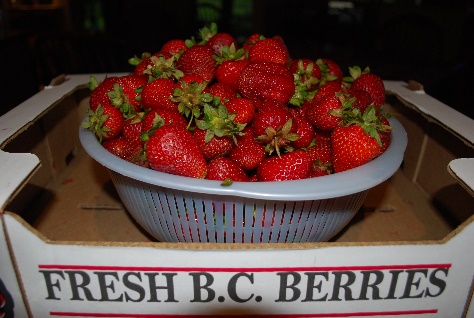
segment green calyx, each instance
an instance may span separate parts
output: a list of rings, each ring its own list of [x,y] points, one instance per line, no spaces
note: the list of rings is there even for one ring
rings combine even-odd
[[[194,81],[188,84],[188,83],[181,81],[181,88],[174,88],[173,95],[170,99],[174,102],[178,103],[178,111],[186,117],[189,118],[189,122],[188,129],[193,122],[195,118],[199,118],[201,115],[201,110],[204,106],[213,102],[215,97],[209,93],[205,93],[204,91],[207,86],[207,82],[198,83]]]
[[[305,69],[302,59],[298,63],[297,71],[293,75],[294,77],[295,91],[289,102],[290,104],[298,107],[302,105],[305,101],[313,99],[318,89],[311,89],[316,86],[319,82],[318,78],[312,76],[313,68],[314,70],[315,64],[310,62]]]
[[[244,49],[240,48],[241,49],[236,49],[235,45],[232,43],[229,48],[229,46],[224,45],[220,47],[220,54],[218,55],[214,55],[213,57],[217,64],[221,64],[225,61],[230,60],[235,61],[239,60],[243,60],[245,57],[245,53]]]
[[[88,120],[81,123],[82,127],[91,131],[97,136],[100,142],[102,142],[102,139],[107,136],[107,132],[111,130],[107,127],[103,125],[108,118],[110,114],[104,114],[104,108],[99,104],[95,112],[90,109],[89,108],[87,112],[88,116]]]
[[[342,125],[347,126],[354,125],[358,125],[362,128],[365,133],[375,139],[381,147],[382,143],[380,137],[379,132],[387,132],[391,130],[391,126],[385,124],[382,119],[382,116],[388,117],[389,115],[384,114],[380,115],[377,113],[377,109],[374,105],[370,105],[362,114],[359,109],[355,108],[351,108],[350,110],[345,112],[342,121]]]
[[[220,137],[232,137],[235,143],[237,143],[236,136],[244,135],[242,131],[246,125],[237,123],[234,120],[237,114],[230,114],[224,104],[220,103],[220,99],[216,97],[216,102],[214,105],[208,104],[203,105],[203,119],[197,119],[195,120],[197,128],[201,129],[206,131],[205,140],[206,143],[211,141],[215,136]]]
[[[370,69],[371,68],[367,67],[363,70],[358,66],[352,66],[354,67],[349,67],[349,72],[350,76],[347,76],[343,78],[343,81],[347,83],[352,83],[355,79],[359,78],[362,74],[369,73],[370,73]]]
[[[299,139],[299,135],[295,133],[291,133],[292,123],[292,118],[290,118],[283,126],[279,126],[277,130],[269,126],[265,128],[265,135],[257,136],[256,140],[261,143],[265,143],[265,150],[270,156],[274,151],[279,157],[283,149],[287,152],[290,152],[294,150],[292,146],[291,147],[291,142]]]
[[[169,58],[165,58],[162,54],[158,56],[154,55],[150,57],[152,64],[151,66],[150,64],[144,72],[145,74],[149,75],[151,80],[161,78],[175,79],[178,80],[185,74],[174,65],[177,59],[177,55],[173,55]]]
[[[131,104],[129,102],[124,92],[123,93],[123,89],[119,84],[115,83],[113,87],[115,89],[112,91],[108,92],[108,95],[111,101],[112,105],[116,107],[120,110],[123,115],[125,119],[127,119],[131,117],[135,114],[135,110]]]
[[[128,63],[133,66],[136,66],[141,62],[146,59],[150,57],[152,55],[148,52],[143,52],[141,56],[141,57],[136,56],[136,55],[133,57],[128,59]]]

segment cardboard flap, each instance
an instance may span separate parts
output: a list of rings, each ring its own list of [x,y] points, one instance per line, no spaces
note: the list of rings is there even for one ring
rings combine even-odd
[[[448,170],[453,176],[470,194],[474,196],[474,158],[459,158],[451,161],[448,167]]]
[[[2,176],[0,179],[0,212],[3,211],[6,206],[14,195],[21,189],[23,185],[39,167],[40,163],[38,157],[32,154],[22,153],[24,154],[16,154],[0,151],[0,171],[2,171]]]
[[[399,81],[384,81],[385,88],[388,93],[392,93],[401,98],[403,102],[415,108],[426,117],[430,120],[438,123],[456,135],[468,145],[474,148],[474,129],[471,128],[474,126],[474,120],[425,93],[425,90],[410,90],[407,83]]]

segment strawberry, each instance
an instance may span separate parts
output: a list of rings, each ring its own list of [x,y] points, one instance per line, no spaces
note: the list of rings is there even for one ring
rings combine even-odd
[[[142,133],[142,119],[144,115],[144,113],[140,112],[142,113],[138,113],[131,117],[125,120],[125,121],[122,128],[122,133],[123,137],[130,141],[130,142],[141,143],[140,136]]]
[[[352,104],[353,107],[358,108],[361,113],[364,113],[365,111],[373,102],[372,98],[368,92],[361,90],[350,90],[349,94],[351,98],[354,98],[354,102]]]
[[[296,75],[302,85],[307,87],[309,91],[310,90],[314,90],[317,86],[317,84],[321,78],[322,74],[320,69],[315,62],[310,59],[306,58],[301,59],[296,59],[291,61],[288,68],[289,68],[290,72]]]
[[[250,49],[248,58],[251,63],[258,62],[270,62],[285,65],[288,63],[290,57],[288,51],[286,47],[282,42],[277,40],[273,38],[267,38],[256,42]]]
[[[340,82],[331,81],[323,84],[318,89],[315,95],[314,96],[314,100],[318,100],[326,95],[333,95],[339,92],[344,92],[344,90]]]
[[[229,86],[226,84],[218,82],[215,83],[207,87],[206,92],[210,93],[211,94],[215,97],[219,97],[221,102],[225,104],[229,101],[233,99],[237,98],[237,92]]]
[[[307,119],[307,118],[300,113],[298,109],[289,109],[289,110],[293,117],[297,128],[296,133],[299,138],[291,142],[291,145],[296,149],[303,148],[307,148],[311,143],[313,139],[314,135],[314,129],[311,123]]]
[[[229,157],[233,160],[243,169],[247,171],[251,170],[256,169],[259,165],[267,156],[264,145],[258,142],[254,138],[253,130],[249,127],[243,130],[246,135],[237,137],[237,145],[230,151]]]
[[[274,150],[280,156],[281,149],[292,150],[290,143],[296,140],[300,137],[296,134],[297,128],[296,121],[287,107],[282,107],[275,105],[266,104],[266,105],[256,112],[252,124],[253,131],[258,141],[266,145],[266,151],[270,154],[272,154]]]
[[[183,87],[182,83],[189,85],[190,84],[193,82],[200,84],[204,82],[206,82],[203,77],[200,76],[195,74],[189,74],[182,77],[181,77],[178,83],[176,83],[175,88],[179,88],[182,89]]]
[[[165,78],[160,78],[147,83],[141,92],[142,107],[146,110],[160,108],[164,108],[176,111],[177,109],[177,104],[171,100],[175,88],[175,84],[173,80]]]
[[[340,172],[360,166],[370,161],[379,155],[380,147],[376,139],[366,134],[360,125],[351,125],[349,126],[338,126],[332,133],[332,140],[331,144],[332,150],[332,160],[335,172]]]
[[[143,52],[141,56],[140,57],[136,56],[136,55],[128,60],[129,64],[134,67],[133,73],[132,74],[140,76],[144,76],[147,77],[144,73],[150,65],[151,68],[152,63],[150,59],[151,55],[149,52]]]
[[[142,76],[132,74],[119,77],[117,84],[121,87],[118,91],[115,85],[113,93],[109,93],[109,97],[111,97],[112,104],[120,109],[127,117],[134,113],[141,111],[141,92],[143,88],[147,83],[147,80]]]
[[[229,113],[236,114],[234,121],[235,123],[244,124],[250,124],[254,118],[255,112],[255,108],[254,104],[251,100],[246,98],[241,97],[239,98],[235,98],[227,102],[225,105]]]
[[[331,166],[330,162],[324,163],[319,160],[317,160],[313,162],[309,175],[309,178],[311,178],[323,176],[331,174]]]
[[[207,163],[204,157],[200,151],[191,133],[185,128],[175,125],[165,125],[158,128],[152,136],[147,141],[145,153],[150,167],[155,170],[172,174],[197,178],[205,178],[207,171]]]
[[[234,90],[237,91],[238,89],[238,78],[243,69],[250,63],[246,58],[241,60],[226,60],[219,64],[216,69],[216,78],[218,82],[226,84]]]
[[[207,81],[199,82],[193,80],[189,83],[182,80],[176,84],[173,93],[171,100],[178,104],[177,108],[179,113],[183,115],[189,119],[189,125],[191,125],[195,119],[201,117],[202,109],[205,105],[209,105],[216,101],[212,94],[205,92],[207,85]]]
[[[88,85],[91,92],[90,94],[89,107],[94,113],[97,109],[98,105],[102,105],[111,104],[109,93],[114,90],[114,84],[118,82],[118,77],[115,76],[111,77],[106,77],[103,81],[99,83],[95,77],[91,75]]]
[[[312,161],[313,162],[318,160],[322,163],[331,163],[332,158],[331,157],[331,132],[327,132],[315,131],[315,137],[311,145],[306,149]]]
[[[124,118],[122,113],[117,108],[112,105],[104,104],[106,105],[99,105],[94,113],[91,108],[88,111],[88,120],[82,123],[82,127],[90,130],[98,137],[100,142],[113,139],[121,134],[122,129],[124,122]]]
[[[258,180],[267,182],[270,181],[281,181],[303,179],[308,177],[311,169],[311,161],[308,154],[302,150],[297,150],[292,152],[286,153],[280,156],[271,156],[266,159],[258,166],[257,171]]]
[[[370,95],[375,106],[378,108],[385,104],[385,87],[382,79],[378,75],[371,73],[369,68],[365,68],[363,72],[357,65],[353,67],[348,69],[351,75],[353,80],[350,89],[354,91],[359,90],[367,92]]]
[[[387,117],[389,117],[387,113],[386,115],[382,115],[378,117],[380,121],[379,123],[378,130],[381,142],[380,154],[384,153],[390,145],[391,141],[391,127],[389,122],[388,121]]]
[[[340,126],[333,130],[331,135],[332,160],[334,172],[340,172],[360,166],[370,161],[380,155],[382,144],[379,131],[387,131],[391,128],[385,125],[377,115],[376,107],[371,106],[362,114],[356,112],[354,116],[346,116]]]
[[[186,128],[188,123],[184,117],[176,111],[171,110],[163,108],[155,108],[145,114],[141,122],[141,131],[140,140],[145,141],[149,140],[149,136],[153,134],[156,129],[164,125],[177,125]]]
[[[182,71],[184,75],[191,74],[198,75],[202,77],[205,81],[209,82],[214,79],[215,75],[216,62],[213,57],[214,53],[214,50],[208,46],[202,45],[194,45],[187,49],[179,58],[177,62],[178,68]]]
[[[306,117],[310,123],[320,130],[329,131],[334,130],[341,121],[342,114],[343,110],[343,103],[345,99],[341,93],[336,95],[326,95],[319,99],[314,101],[308,108],[306,111]]]
[[[232,160],[226,157],[219,157],[210,161],[208,165],[208,171],[205,179],[224,181],[224,185],[229,185],[233,182],[237,181],[241,181],[245,182],[250,180],[244,170]]]
[[[163,52],[167,52],[173,55],[176,54],[182,54],[187,48],[185,41],[181,39],[173,39],[164,43],[160,51]]]
[[[258,33],[254,33],[248,37],[242,47],[246,53],[247,56],[250,50],[256,42],[265,38],[262,34]]]
[[[343,73],[341,67],[334,61],[330,59],[325,58],[321,58],[316,61],[316,63],[319,67],[321,69],[322,75],[322,83],[324,83],[330,81],[335,81],[341,83],[343,79]]]
[[[214,51],[216,55],[221,56],[224,47],[230,47],[232,46],[237,47],[238,44],[236,39],[231,35],[227,33],[219,32],[221,33],[217,33],[210,38],[206,43],[207,46],[211,47]]]
[[[238,80],[238,89],[242,96],[253,100],[264,99],[268,98],[276,100],[282,103],[286,103],[290,100],[294,93],[295,89],[294,87],[293,76],[289,70],[284,65],[280,64],[267,62],[268,63],[251,63],[244,68],[240,74]]]
[[[118,137],[104,142],[103,143],[104,148],[111,153],[123,159],[138,165],[145,166],[147,165],[142,155],[143,151],[143,148],[140,143],[132,141],[122,136]]]
[[[193,135],[199,148],[203,154],[206,160],[210,160],[219,157],[227,156],[235,145],[232,137],[228,136],[221,136],[223,137],[214,136],[208,140],[207,135],[207,130],[196,128],[193,133]]]

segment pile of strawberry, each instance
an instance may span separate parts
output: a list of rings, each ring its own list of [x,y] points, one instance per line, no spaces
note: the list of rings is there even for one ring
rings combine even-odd
[[[349,76],[344,77],[340,66],[332,60],[323,58],[313,60],[306,58],[292,59],[282,38],[278,36],[268,38],[255,33],[240,47],[232,35],[218,31],[215,23],[201,29],[195,38],[170,40],[155,54],[144,53],[129,60],[135,71],[128,75],[107,77],[100,83],[92,76],[89,85],[91,90],[88,120],[83,123],[83,127],[92,130],[108,151],[130,162],[159,171],[189,177],[219,180],[226,184],[236,181],[280,181],[316,177],[347,170],[367,163],[385,151],[390,142],[390,125],[381,109],[385,102],[385,90],[382,80],[368,69],[362,70],[358,67],[349,68]]]

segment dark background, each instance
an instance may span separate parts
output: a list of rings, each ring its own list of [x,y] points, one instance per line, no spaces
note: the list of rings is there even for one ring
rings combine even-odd
[[[384,0],[332,1],[308,0],[150,0],[117,1],[95,0],[0,0],[0,115],[39,91],[59,74],[127,72],[133,70],[126,60],[145,51],[157,52],[164,42],[173,38],[189,38],[196,35],[198,30],[211,21],[218,22],[219,31],[232,33],[241,44],[251,33],[259,32],[268,37],[279,35],[284,38],[293,58],[306,57],[314,59],[325,57],[337,61],[346,73],[350,65],[369,66],[372,71],[387,80],[415,80],[423,84],[427,93],[474,119],[474,113],[470,93],[474,53],[474,0],[428,0]]]

